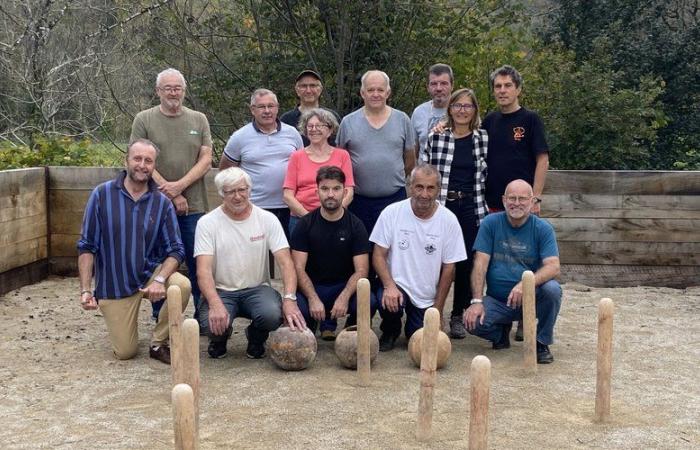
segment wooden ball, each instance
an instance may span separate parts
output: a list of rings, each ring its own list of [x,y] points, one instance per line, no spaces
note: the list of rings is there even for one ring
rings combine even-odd
[[[451,343],[449,338],[445,332],[439,330],[438,340],[437,370],[445,366],[451,354]],[[421,350],[423,334],[423,328],[419,328],[411,337],[408,344],[408,352],[411,359],[417,367],[420,367],[421,361]]]
[[[281,369],[293,371],[302,370],[308,367],[314,361],[317,351],[317,342],[313,333],[310,329],[292,331],[288,326],[282,326],[270,334],[268,340],[268,352],[272,361]]]
[[[334,348],[337,356],[343,366],[349,369],[357,369],[357,326],[350,326],[341,331],[336,338]],[[374,362],[379,352],[379,342],[377,337],[373,330],[370,330],[370,364]]]

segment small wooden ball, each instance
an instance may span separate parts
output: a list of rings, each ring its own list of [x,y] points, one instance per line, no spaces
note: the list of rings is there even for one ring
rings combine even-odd
[[[284,370],[295,371],[306,369],[314,360],[317,352],[317,341],[312,331],[308,329],[292,331],[288,326],[282,326],[269,334],[268,342],[268,352],[272,361],[280,368]]]
[[[451,354],[451,343],[449,338],[445,332],[439,330],[438,340],[437,370],[445,366]],[[408,352],[411,359],[417,367],[420,367],[421,361],[421,352],[423,333],[424,329],[420,327],[411,337],[408,344]]]
[[[334,348],[337,356],[343,366],[349,369],[357,369],[357,343],[358,339],[357,326],[350,326],[341,331],[336,338]],[[373,330],[370,330],[370,365],[374,362],[379,352],[379,342],[377,337]]]

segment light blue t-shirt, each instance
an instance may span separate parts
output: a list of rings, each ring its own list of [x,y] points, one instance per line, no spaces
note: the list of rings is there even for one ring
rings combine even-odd
[[[230,136],[223,153],[228,159],[237,163],[250,176],[253,185],[250,197],[251,202],[261,208],[266,209],[287,208],[283,200],[283,185],[289,158],[292,152],[303,147],[302,139],[298,131],[294,128],[278,121],[278,128],[274,133],[268,134],[262,132],[252,122],[239,129]]]
[[[542,260],[546,258],[559,255],[555,234],[552,226],[545,220],[531,214],[526,222],[520,228],[515,228],[509,223],[505,212],[499,212],[488,215],[481,223],[474,245],[472,249],[490,255],[490,261],[486,276],[487,288],[487,295],[505,302],[511,290],[522,279],[522,273],[527,270],[536,271],[542,266]]]
[[[431,100],[420,105],[415,108],[411,117],[411,122],[416,132],[419,144],[419,151],[423,151],[425,149],[428,135],[432,129],[445,115],[447,111],[447,108],[434,108]]]
[[[405,186],[404,152],[415,152],[416,140],[415,132],[408,117],[404,112],[391,108],[391,113],[385,124],[379,129],[370,126],[362,108],[349,114],[343,118],[336,139],[338,147],[346,149],[351,156],[355,186],[355,193],[368,197],[386,197],[392,195]]]

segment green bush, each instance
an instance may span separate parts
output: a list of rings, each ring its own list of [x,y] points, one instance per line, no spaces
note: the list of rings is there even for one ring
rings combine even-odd
[[[50,138],[43,136],[34,136],[32,148],[26,145],[9,142],[0,142],[0,170],[45,166],[121,166],[124,160],[123,151],[110,144],[95,143],[88,139],[76,140],[66,137]]]

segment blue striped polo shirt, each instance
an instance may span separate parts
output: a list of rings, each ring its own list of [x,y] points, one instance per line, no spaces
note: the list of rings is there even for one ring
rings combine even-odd
[[[150,179],[148,190],[135,202],[124,186],[125,170],[114,180],[108,181],[96,187],[92,192],[87,203],[82,224],[81,235],[77,245],[80,254],[88,252],[95,254],[94,273],[96,286],[95,293],[96,299],[117,299],[131,296],[144,286],[154,272],[155,268],[169,256],[181,263],[184,257],[184,247],[181,239],[174,208],[171,201],[163,194],[159,192],[154,181]]]

